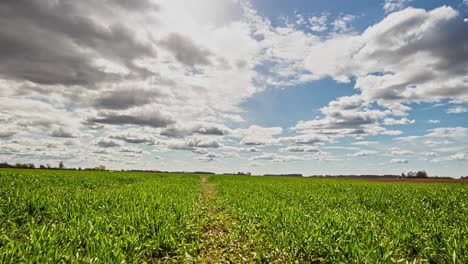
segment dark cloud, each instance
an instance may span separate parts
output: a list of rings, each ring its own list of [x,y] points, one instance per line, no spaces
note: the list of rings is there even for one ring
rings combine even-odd
[[[258,146],[267,145],[271,143],[271,142],[266,140],[254,138],[245,138],[241,140],[240,144],[251,146]]]
[[[114,140],[102,138],[100,139],[98,139],[93,142],[94,145],[104,148],[108,148],[119,147],[122,145],[120,143]]]
[[[316,147],[300,146],[292,146],[282,149],[280,149],[280,151],[287,152],[299,153],[304,152],[319,152],[320,150],[320,149]]]
[[[209,123],[195,123],[197,124],[192,124],[187,127],[182,127],[174,126],[168,127],[164,129],[160,132],[160,136],[161,135],[174,138],[181,138],[195,134],[206,135],[221,136],[229,134],[231,130],[227,127],[223,125],[219,124]]]
[[[11,139],[16,133],[17,132],[11,131],[0,131],[0,139]]]
[[[195,139],[191,139],[186,142],[186,145],[189,147],[208,148],[218,148],[222,146],[215,140],[207,140]]]
[[[283,144],[290,145],[288,144],[299,145],[313,145],[330,141],[330,137],[323,135],[315,135],[311,134],[313,135],[302,135],[290,137],[282,137],[278,139],[278,142]]]
[[[114,139],[125,141],[125,142],[133,144],[141,144],[154,145],[155,143],[155,139],[151,137],[147,137],[143,135],[134,134],[126,133],[121,133],[123,134],[113,135],[109,136],[109,138]]]
[[[189,66],[202,65],[211,65],[209,58],[212,54],[211,52],[194,44],[190,38],[180,35],[176,33],[171,33],[168,37],[161,41],[161,45],[167,49],[167,50],[171,51],[177,60],[182,63]]]
[[[182,138],[189,135],[189,133],[187,130],[179,128],[175,126],[171,126],[164,129],[160,132],[160,135],[173,138]]]
[[[126,109],[130,108],[134,106],[139,106],[151,103],[156,99],[154,98],[163,95],[158,91],[154,90],[136,89],[123,89],[119,90],[107,91],[100,94],[98,98],[97,97],[93,103],[93,105],[97,108],[112,109],[116,110],[121,109]]]
[[[138,11],[151,9],[150,10],[158,11],[161,7],[159,5],[147,0],[130,0],[132,1],[126,0],[114,0],[115,3],[121,7],[128,10],[133,10]]]
[[[124,147],[126,148],[122,148],[118,151],[124,153],[135,153],[139,154],[143,153],[143,150],[139,149],[140,148],[128,147]]]
[[[73,131],[69,131],[66,129],[62,127],[56,129],[49,133],[50,136],[53,137],[70,138],[76,138],[77,136]]]
[[[116,74],[107,73],[99,66],[92,62],[94,58],[104,58],[122,65],[137,72],[142,73],[141,69],[133,65],[132,61],[138,57],[155,55],[152,48],[137,41],[132,31],[121,24],[113,24],[104,26],[91,18],[93,13],[92,5],[86,1],[45,1],[23,0],[5,0],[0,3],[0,56],[2,63],[0,67],[0,76],[10,79],[26,80],[41,84],[89,85],[98,82],[117,78]]]
[[[222,145],[215,140],[211,139],[189,138],[191,139],[186,139],[185,141],[181,141],[177,140],[166,143],[166,145],[169,149],[182,150],[188,150],[194,152],[194,153],[203,154],[206,152],[202,150],[199,149],[202,148],[220,148],[221,146]]]
[[[222,125],[212,124],[201,124],[194,126],[191,130],[191,132],[198,134],[209,135],[219,135],[217,136],[225,135],[229,133],[229,129]]]
[[[155,127],[156,128],[165,127],[176,122],[171,117],[164,114],[159,111],[155,110],[149,110],[147,111],[143,110],[139,110],[127,114],[123,114],[115,112],[102,112],[96,117],[88,119],[89,122],[113,125],[134,125]]]

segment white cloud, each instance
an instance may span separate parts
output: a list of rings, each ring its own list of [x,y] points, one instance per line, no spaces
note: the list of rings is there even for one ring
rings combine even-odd
[[[435,157],[439,156],[437,153],[433,152],[424,152],[422,153],[421,154],[428,157]]]
[[[457,153],[448,157],[446,158],[449,160],[468,160],[468,154],[464,153]]]
[[[273,136],[281,134],[283,131],[283,129],[279,127],[269,127],[269,128],[253,125],[248,128],[244,129],[237,129],[232,131],[231,136],[239,138],[242,138],[241,144],[248,145],[268,145],[273,144],[274,140]]]
[[[387,13],[402,9],[402,8],[407,7],[405,6],[413,0],[385,0],[384,6],[383,7],[386,13]]]
[[[348,156],[353,157],[360,157],[373,155],[378,153],[377,151],[371,150],[363,150],[352,154],[348,154]]]
[[[334,21],[331,23],[335,32],[343,33],[347,33],[353,31],[353,27],[349,24],[358,17],[351,15],[345,15],[338,18]]]
[[[310,23],[310,29],[313,31],[317,32],[321,32],[327,30],[328,28],[326,23],[328,18],[327,17],[326,15],[321,15],[323,16],[315,16],[308,18],[308,22]]]
[[[390,131],[378,125],[378,121],[391,113],[391,111],[369,110],[364,100],[360,96],[357,95],[353,96],[349,96],[341,97],[329,103],[327,106],[320,109],[325,118],[306,121],[300,121],[293,127],[290,129],[303,133],[323,134],[324,135],[335,136],[377,135],[381,134],[392,135],[396,135],[402,133],[399,131]]]
[[[110,139],[102,138],[98,138],[93,141],[92,144],[102,148],[111,148],[123,146],[118,141]]]
[[[287,155],[280,155],[273,153],[268,153],[262,155],[256,156],[249,158],[250,161],[261,160],[263,160],[275,162],[288,162],[301,161],[306,160],[305,158],[297,156]]]
[[[390,160],[390,163],[403,164],[409,163],[408,162],[408,160],[406,159],[394,159]]]
[[[414,153],[413,151],[407,150],[403,150],[399,148],[395,147],[393,148],[392,148],[390,153],[392,154],[390,155],[398,156],[413,155]]]
[[[407,141],[411,141],[420,139],[431,138],[448,138],[460,140],[468,137],[468,128],[460,127],[440,127],[438,128],[430,129],[427,131],[431,132],[421,136],[410,136],[395,138],[398,140]],[[440,140],[436,141],[428,140],[424,142],[430,145],[449,144],[453,142],[446,140]]]
[[[403,118],[398,120],[391,118],[385,118],[384,120],[384,124],[387,125],[397,125],[410,124],[414,124],[415,122],[415,120],[410,120],[406,118]]]
[[[457,113],[464,113],[468,112],[468,108],[461,106],[457,106],[452,108],[451,108],[447,110],[447,113],[452,113],[450,114]]]
[[[455,152],[464,150],[466,148],[463,146],[455,146],[453,147],[447,147],[435,148],[434,150],[438,152]]]
[[[440,122],[440,120],[428,120],[428,123],[435,124],[441,123]]]
[[[291,146],[284,148],[280,149],[281,152],[318,152],[321,150],[317,147],[313,146]]]
[[[431,140],[428,140],[424,141],[424,144],[428,145],[432,147],[440,145],[446,145],[451,144],[454,142],[447,140],[437,141]]]
[[[354,142],[351,144],[356,145],[360,145],[365,146],[374,145],[380,143],[377,141],[357,141],[359,142]]]

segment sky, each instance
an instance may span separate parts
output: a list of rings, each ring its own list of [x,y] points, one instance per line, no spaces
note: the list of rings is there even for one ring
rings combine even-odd
[[[410,171],[426,170],[430,176],[468,176],[468,0],[373,0],[353,1],[337,0],[319,1],[297,0],[208,0],[186,1],[135,0],[77,1],[55,0],[7,0],[0,3],[0,162],[46,164],[56,166],[60,160],[68,167],[94,167],[102,164],[111,169],[148,169],[168,171],[250,172],[256,174],[302,173],[306,175],[371,174],[398,174]]]

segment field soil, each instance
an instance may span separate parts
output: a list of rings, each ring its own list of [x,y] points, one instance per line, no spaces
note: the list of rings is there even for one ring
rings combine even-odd
[[[228,213],[225,209],[223,204],[219,200],[214,185],[207,178],[203,177],[201,180],[202,184],[202,207],[203,213],[206,219],[204,219],[205,225],[204,232],[201,238],[204,248],[197,257],[196,255],[193,263],[248,263],[247,260],[244,256],[249,254],[249,246],[243,243],[243,238],[238,236],[234,230],[236,227],[236,222]]]

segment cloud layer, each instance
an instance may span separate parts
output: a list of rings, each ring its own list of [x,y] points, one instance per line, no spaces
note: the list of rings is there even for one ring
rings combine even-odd
[[[404,156],[406,159],[392,159],[389,163],[407,163],[419,153],[435,153],[421,156],[435,161],[464,160],[464,149],[453,145],[465,142],[467,137],[466,129],[462,125],[439,127],[440,118],[421,121],[410,115],[415,104],[435,104],[450,105],[445,112],[455,117],[467,112],[468,92],[468,28],[459,12],[452,7],[444,6],[429,10],[407,7],[413,3],[409,0],[387,0],[380,4],[386,15],[379,22],[358,31],[353,24],[361,15],[323,13],[311,15],[296,14],[292,22],[279,23],[263,16],[249,1],[203,0],[193,4],[178,0],[162,2],[149,0],[127,1],[44,1],[22,0],[0,2],[0,139],[3,158],[19,160],[26,157],[37,157],[38,162],[66,158],[79,165],[97,161],[150,167],[155,158],[178,160],[178,152],[184,161],[173,166],[193,166],[190,162],[234,160],[239,163],[286,162],[349,160],[385,156]],[[273,89],[289,89],[326,79],[354,87],[354,94],[338,97],[318,109],[318,115],[291,121],[293,125],[273,124],[254,119],[243,105],[246,101]],[[412,146],[384,150],[380,143],[382,139],[408,143],[423,142],[428,148],[421,150]],[[408,127],[428,123],[431,127],[408,136]],[[338,152],[339,158],[322,150],[326,149]],[[442,150],[453,151],[441,155]]]

